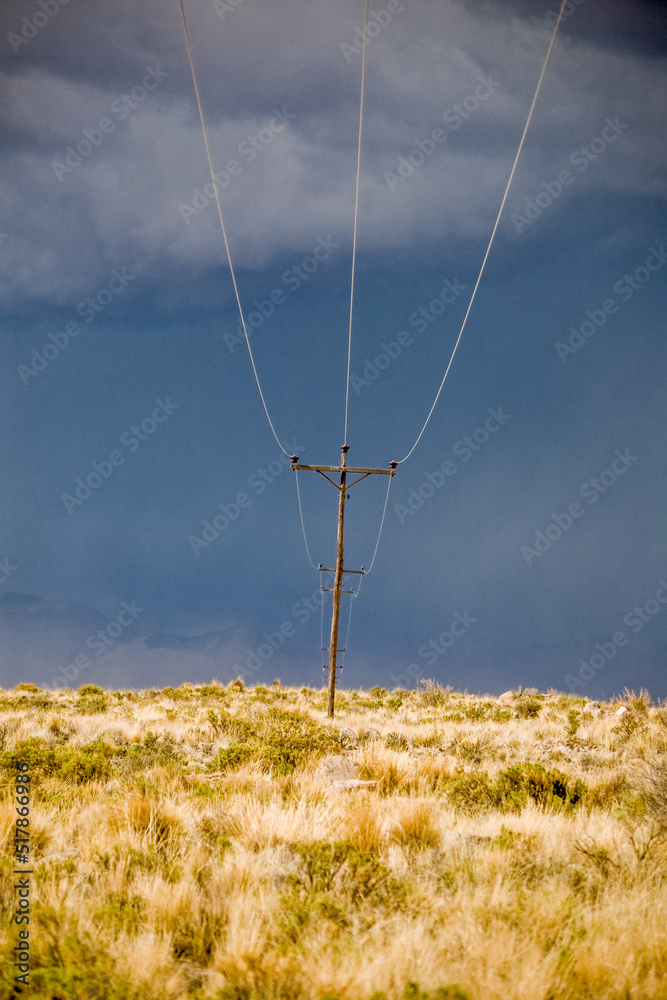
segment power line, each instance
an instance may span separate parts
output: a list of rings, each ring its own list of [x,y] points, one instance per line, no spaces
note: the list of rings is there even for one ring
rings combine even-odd
[[[547,67],[554,45],[565,5],[569,0],[562,0],[561,7],[531,105],[528,116],[505,190],[500,207],[482,263],[459,333],[451,356],[433,403],[423,426],[417,438],[409,452],[397,464],[401,464],[409,458],[417,446],[433,414],[463,334],[490,252],[507,198],[533,114]]]
[[[371,563],[367,570],[364,571],[366,575],[371,572],[375,561],[383,529],[391,485],[393,477],[389,477],[387,490],[380,527]]]
[[[370,0],[365,1],[365,13],[363,37],[361,84],[356,180],[353,238],[349,323],[346,385],[344,430],[343,441],[347,443],[348,414],[352,335],[355,273],[359,193],[361,153],[365,81],[367,38]]]
[[[298,471],[295,470],[296,484],[299,510],[304,542],[308,559],[312,568],[317,569],[318,568],[313,561],[310,552],[307,540],[303,516],[298,474]]]
[[[210,173],[231,276],[240,317],[252,367],[259,393],[266,417],[274,437],[282,452],[289,457],[290,453],[283,446],[276,432],[270,416],[261,386],[249,338],[233,265],[220,200],[218,186],[215,176],[199,89],[197,76],[193,59],[185,9],[183,0],[179,0],[182,17],[188,56],[199,113]]]

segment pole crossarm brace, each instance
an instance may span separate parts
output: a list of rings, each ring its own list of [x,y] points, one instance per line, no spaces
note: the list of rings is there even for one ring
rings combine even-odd
[[[346,574],[359,574],[363,575],[367,572],[363,566],[361,570],[344,570],[343,573]],[[327,568],[320,565],[318,570],[321,572],[335,572],[335,569],[331,568]]]
[[[291,471],[313,471],[318,473],[335,487],[339,492],[338,535],[337,540],[337,556],[333,592],[333,603],[328,684],[328,701],[327,712],[329,719],[334,716],[334,708],[338,645],[338,634],[340,611],[340,601],[342,593],[354,594],[354,590],[343,590],[343,576],[347,573],[365,574],[365,570],[344,570],[343,543],[345,504],[348,489],[372,475],[385,475],[392,476],[396,474],[397,462],[391,461],[388,469],[363,468],[348,467],[345,460],[350,447],[344,444],[341,449],[341,462],[340,466],[326,465],[299,465],[299,456],[295,455],[291,456]],[[340,484],[335,483],[326,473],[338,473],[340,477]],[[351,483],[347,483],[347,476],[351,473],[361,477]],[[319,565],[320,571],[332,572]],[[320,588],[324,592],[330,592],[325,588]]]
[[[369,475],[373,474],[390,475],[396,475],[396,469],[379,469],[359,468],[340,466],[317,466],[311,465],[291,464],[290,468],[293,470],[302,471],[333,472],[342,473],[343,471],[354,474],[364,474]]]

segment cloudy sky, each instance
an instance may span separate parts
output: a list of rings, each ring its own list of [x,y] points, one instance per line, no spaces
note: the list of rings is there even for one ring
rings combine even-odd
[[[0,14],[0,241],[2,461],[0,467],[0,681],[154,684],[237,676],[321,684],[319,577],[305,555],[294,480],[267,425],[244,344],[209,177],[178,2],[114,0],[4,0]],[[644,686],[663,697],[667,631],[665,384],[667,9],[647,0],[568,1],[531,127],[461,346],[428,430],[392,483],[377,559],[355,602],[343,683],[411,686],[426,677],[455,687],[498,692],[519,684],[579,691],[591,697]],[[452,350],[489,239],[547,49],[558,5],[548,0],[373,0],[367,66],[348,438],[350,464],[382,467],[407,455],[422,427]],[[362,0],[188,0],[190,32],[233,259],[267,405],[282,444],[308,464],[337,463],[342,442],[361,53]],[[347,514],[346,566],[370,566],[385,499],[384,476],[354,487]],[[333,565],[337,493],[315,473],[299,477],[312,560]]]

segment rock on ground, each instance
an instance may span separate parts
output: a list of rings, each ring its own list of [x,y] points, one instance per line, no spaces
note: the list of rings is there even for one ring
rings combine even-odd
[[[315,772],[315,776],[330,784],[341,781],[357,780],[360,769],[360,766],[358,762],[350,760],[341,755],[328,757],[323,759],[318,766]]]
[[[333,781],[330,786],[332,790],[342,790],[362,788],[375,788],[380,783],[376,780],[347,779],[345,780],[341,780]]]

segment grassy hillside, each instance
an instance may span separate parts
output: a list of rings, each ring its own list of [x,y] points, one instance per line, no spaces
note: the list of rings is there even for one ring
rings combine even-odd
[[[382,1000],[496,1000],[650,1000],[667,997],[667,770],[667,709],[630,694],[591,713],[578,697],[530,692],[480,699],[428,685],[420,691],[339,692],[335,722],[327,722],[323,690],[251,687],[237,683],[145,691],[104,691],[89,684],[76,692],[45,692],[28,685],[0,693],[0,862],[1,868],[0,997],[14,996],[13,951],[19,930],[9,919],[16,904],[14,840],[16,762],[28,762],[31,769],[31,983],[21,994],[46,1000]],[[330,786],[317,763],[330,755],[346,758],[349,773],[378,784],[361,788]]]

